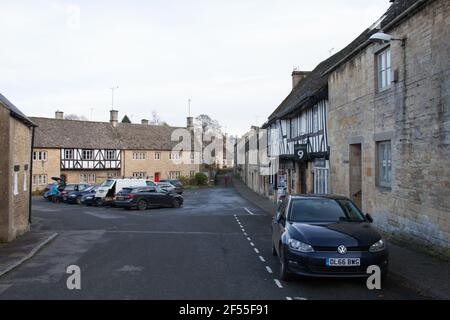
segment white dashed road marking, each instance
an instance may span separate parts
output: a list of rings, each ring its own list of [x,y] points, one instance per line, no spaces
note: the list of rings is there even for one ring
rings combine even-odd
[[[254,248],[254,251],[258,254],[259,254],[259,250],[256,248]]]
[[[273,274],[273,273],[272,269],[268,266],[266,266],[266,269],[268,273]]]
[[[281,289],[283,288],[283,287],[281,283],[278,279],[274,279],[275,284]]]
[[[294,300],[290,297],[286,297],[286,300],[290,300],[288,301]]]
[[[252,242],[250,242],[250,245],[253,247],[256,245]]]
[[[248,212],[250,215],[254,215],[254,213],[247,208],[244,208],[244,210]]]
[[[259,258],[262,262],[266,262],[266,260],[261,256],[259,256]]]

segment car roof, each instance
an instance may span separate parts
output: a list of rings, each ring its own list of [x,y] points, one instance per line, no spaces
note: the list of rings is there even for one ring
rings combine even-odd
[[[300,194],[296,195],[290,195],[291,199],[323,199],[342,200],[350,200],[348,199],[350,198],[339,195],[329,194],[324,195],[312,194]]]

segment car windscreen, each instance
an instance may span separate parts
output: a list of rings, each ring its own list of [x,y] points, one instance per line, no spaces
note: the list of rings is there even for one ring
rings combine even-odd
[[[126,187],[128,188],[122,188],[122,190],[120,190],[120,193],[129,194],[129,193],[133,193],[133,191],[136,192],[136,189],[130,188]]]
[[[107,180],[103,182],[100,187],[111,187],[113,185],[114,181],[115,180]]]
[[[325,199],[319,198],[321,199],[301,199],[293,200],[290,210],[289,220],[292,222],[301,222],[305,223],[318,222],[328,222],[351,221],[355,221],[360,222],[365,221],[363,214],[349,200],[343,200]]]

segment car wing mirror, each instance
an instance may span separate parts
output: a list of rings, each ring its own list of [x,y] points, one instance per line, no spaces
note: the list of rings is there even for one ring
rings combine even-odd
[[[373,223],[374,222],[373,218],[370,214],[366,214],[365,216],[366,220],[370,223]]]

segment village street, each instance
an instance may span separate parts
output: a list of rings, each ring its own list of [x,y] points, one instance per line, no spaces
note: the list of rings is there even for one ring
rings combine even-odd
[[[233,188],[212,188],[186,191],[184,207],[179,209],[154,209],[141,212],[106,207],[102,208],[50,203],[38,197],[33,199],[33,232],[55,232],[59,235],[28,261],[0,278],[0,299],[213,299],[266,299],[273,300],[300,299],[421,299],[426,298],[403,286],[389,277],[381,290],[369,291],[364,280],[310,279],[298,279],[288,282],[278,281],[279,260],[271,254],[270,216],[246,200]],[[81,271],[81,290],[68,290],[66,268],[70,265],[78,265]]]

